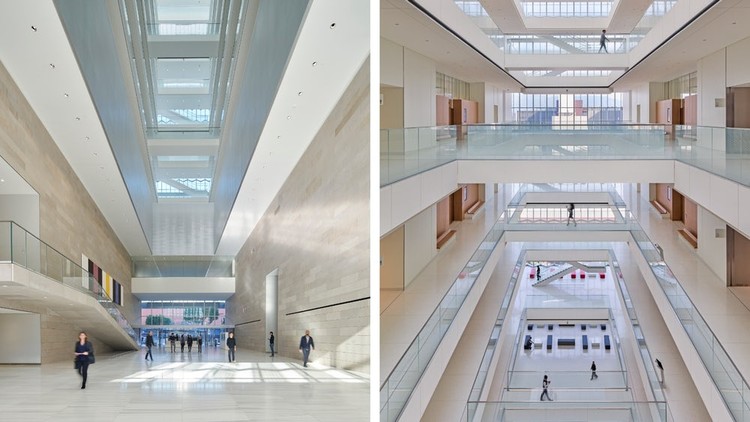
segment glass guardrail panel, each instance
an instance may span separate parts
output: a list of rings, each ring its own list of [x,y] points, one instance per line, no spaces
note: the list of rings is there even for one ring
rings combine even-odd
[[[742,421],[743,415],[742,408],[749,405],[747,401],[743,401],[741,405],[735,404],[736,400],[743,397],[742,391],[749,386],[733,362],[680,285],[672,273],[659,257],[654,257],[652,242],[640,241],[636,243],[649,264],[660,285],[665,292],[672,290],[666,295],[680,322],[694,346],[704,366],[708,372],[732,415]],[[641,236],[645,236],[642,229],[637,233]],[[662,266],[665,271],[658,271]]]
[[[26,239],[27,241],[26,231],[19,226],[12,224],[11,228],[12,256],[13,262],[22,266],[26,267],[27,263],[27,250]]]
[[[580,401],[572,402],[557,401],[552,402],[548,401],[542,402],[537,401],[531,402],[470,402],[466,408],[468,421],[504,421],[502,422],[557,420],[595,421],[667,421],[668,408],[666,402],[584,402]]]
[[[12,229],[10,222],[0,222],[0,262],[12,262],[11,234]]]
[[[395,420],[400,413],[453,321],[468,294],[473,286],[477,276],[481,272],[491,253],[480,250],[490,242],[491,250],[495,247],[502,233],[497,227],[503,223],[498,222],[486,236],[467,264],[456,279],[406,351],[384,382],[381,391],[386,390],[386,403],[382,408],[388,415],[387,420]]]
[[[553,381],[556,389],[578,389],[582,390],[593,389],[626,389],[627,385],[625,375],[625,371],[596,371],[597,378],[595,383],[592,383],[593,378],[592,371],[588,370],[580,371],[509,371],[509,384],[506,388],[513,389],[538,389],[542,382],[543,377],[546,375]]]

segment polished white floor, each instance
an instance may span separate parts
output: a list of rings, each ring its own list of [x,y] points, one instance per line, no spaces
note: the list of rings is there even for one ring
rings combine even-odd
[[[229,363],[224,349],[209,348],[202,353],[170,353],[164,349],[154,350],[154,362],[144,361],[145,352],[131,352],[108,356],[99,356],[96,363],[90,366],[87,388],[80,390],[80,379],[73,367],[72,360],[39,366],[0,366],[0,421],[139,421],[310,421],[369,421],[369,378],[365,375],[311,364],[305,369],[300,361],[239,349],[236,363]]]

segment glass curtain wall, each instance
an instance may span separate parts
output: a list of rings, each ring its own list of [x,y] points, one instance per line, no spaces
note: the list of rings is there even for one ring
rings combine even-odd
[[[581,125],[620,124],[625,122],[624,116],[626,93],[590,94],[539,94],[511,93],[513,122],[523,124],[556,125]]]
[[[469,99],[470,89],[470,85],[469,83],[442,73],[440,72],[436,72],[436,91],[437,95],[442,95],[451,98]]]
[[[206,327],[207,326],[219,326],[225,324],[226,308],[226,301],[222,300],[190,300],[158,301],[144,301],[141,302],[141,313],[140,324],[145,326],[150,325],[194,325]]]

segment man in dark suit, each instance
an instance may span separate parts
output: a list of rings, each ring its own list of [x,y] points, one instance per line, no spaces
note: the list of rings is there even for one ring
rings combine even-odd
[[[145,344],[147,348],[147,353],[145,357],[145,361],[149,359],[149,355],[151,358],[152,363],[153,361],[152,348],[154,345],[154,341],[152,331],[149,331],[147,336],[146,339]]]
[[[299,349],[303,354],[303,366],[307,368],[307,363],[309,359],[309,356],[311,349],[314,350],[314,343],[313,339],[310,335],[309,330],[305,330],[305,335],[301,337]]]

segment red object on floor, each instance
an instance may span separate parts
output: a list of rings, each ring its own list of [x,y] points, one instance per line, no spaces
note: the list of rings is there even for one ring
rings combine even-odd
[[[599,277],[600,279],[604,279],[605,277],[605,273],[599,273]]]
[[[529,274],[529,278],[532,279],[536,278],[535,277],[535,272],[533,269]]]
[[[571,278],[574,279],[575,279],[577,275],[576,274],[574,271],[572,274],[571,272]]]
[[[580,275],[581,280],[582,279],[586,278],[586,273],[582,272]]]

